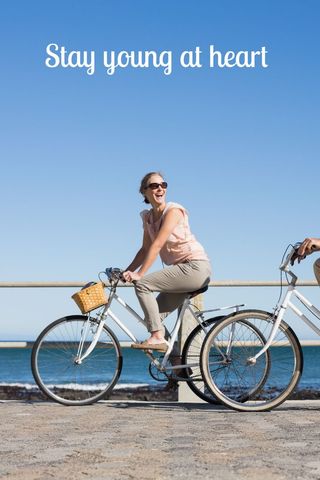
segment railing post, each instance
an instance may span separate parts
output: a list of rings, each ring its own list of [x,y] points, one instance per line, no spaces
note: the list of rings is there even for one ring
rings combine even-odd
[[[183,347],[186,340],[191,331],[198,325],[193,316],[187,311],[186,312],[183,318],[182,323],[179,334],[179,349],[181,355],[182,353]],[[187,382],[179,382],[178,393],[178,402],[184,402],[195,403],[204,402],[198,397],[197,397],[189,387]],[[198,310],[203,310],[203,295],[201,294],[193,298],[192,303]]]

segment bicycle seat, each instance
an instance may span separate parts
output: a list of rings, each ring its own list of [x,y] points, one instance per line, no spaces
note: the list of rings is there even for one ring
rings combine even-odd
[[[206,287],[203,287],[195,291],[191,292],[188,293],[190,299],[198,295],[207,291],[208,290],[208,286],[204,286]]]

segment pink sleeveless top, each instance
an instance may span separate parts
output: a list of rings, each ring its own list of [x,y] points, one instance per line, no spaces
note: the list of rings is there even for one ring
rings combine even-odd
[[[143,210],[140,214],[143,221],[143,226],[149,235],[152,242],[155,239],[160,229],[165,213],[171,208],[178,208],[183,214],[182,218],[170,235],[167,241],[160,251],[160,256],[163,262],[167,265],[171,265],[183,262],[189,260],[209,260],[202,245],[196,240],[195,236],[191,233],[188,220],[188,214],[184,207],[174,202],[168,202],[161,218],[154,222],[153,221],[152,210]]]

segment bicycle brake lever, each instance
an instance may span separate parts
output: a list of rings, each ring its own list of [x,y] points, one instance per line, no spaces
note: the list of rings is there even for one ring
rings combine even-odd
[[[103,274],[104,272],[105,274],[108,278],[109,281],[112,277],[112,267],[108,267],[104,270]]]
[[[110,282],[111,281],[117,281],[121,280],[124,281],[124,279],[122,277],[123,270],[119,268],[107,267],[104,272],[107,276]]]

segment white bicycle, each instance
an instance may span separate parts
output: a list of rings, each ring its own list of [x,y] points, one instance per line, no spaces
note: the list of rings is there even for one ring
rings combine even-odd
[[[278,302],[273,314],[265,311],[257,310],[249,310],[227,316],[216,324],[209,332],[203,344],[201,354],[201,370],[205,383],[213,395],[225,405],[239,411],[260,411],[271,410],[286,400],[297,386],[303,370],[303,356],[300,343],[295,333],[284,320],[287,308],[293,312],[320,336],[320,329],[292,302],[293,298],[299,300],[310,313],[320,320],[320,311],[296,289],[297,277],[290,269],[290,264],[297,254],[297,250],[301,244],[297,243],[291,249],[289,253],[279,267],[281,271],[291,278],[290,282],[281,302]],[[266,339],[265,344],[259,340],[248,325],[255,327]]]
[[[105,272],[109,281],[109,296],[106,304],[94,313],[90,312],[86,315],[72,315],[61,318],[48,325],[40,334],[34,344],[31,359],[32,372],[38,386],[50,399],[66,405],[86,405],[108,397],[118,380],[122,369],[123,358],[119,341],[107,323],[111,318],[133,342],[137,342],[136,337],[112,311],[111,306],[115,300],[135,319],[144,324],[143,318],[119,296],[116,291],[122,273],[120,269],[108,268]],[[211,326],[224,316],[219,316],[205,320],[205,314],[230,309],[237,311],[244,305],[239,305],[195,312],[191,304],[191,299],[197,295],[206,291],[207,287],[189,294],[183,303],[169,340],[169,346],[166,354],[153,353],[149,350],[143,352],[150,358],[149,371],[152,377],[159,381],[171,379],[178,381],[186,381],[195,394],[207,402],[217,403],[217,399],[207,388],[201,376],[199,361],[202,342]],[[173,347],[178,335],[182,320],[187,309],[199,325],[188,336],[181,355],[181,364],[176,365],[171,364]]]

